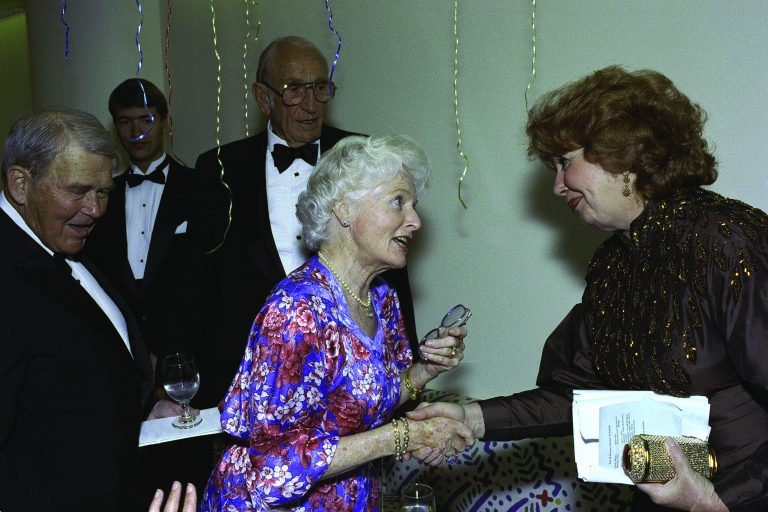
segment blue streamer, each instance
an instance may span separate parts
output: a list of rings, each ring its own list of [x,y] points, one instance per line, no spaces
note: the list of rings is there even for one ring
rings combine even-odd
[[[138,83],[142,91],[143,100],[145,109],[153,125],[155,122],[155,116],[150,111],[147,102],[146,92],[142,82],[139,78],[139,74],[142,68],[143,58],[143,52],[140,41],[140,36],[144,21],[142,5],[141,5],[140,0],[136,0],[136,2],[140,17],[140,21],[136,33],[135,39],[138,51],[139,57],[136,75]],[[135,141],[144,139],[152,129],[151,127],[150,129],[130,140]]]
[[[337,30],[333,26],[333,17],[331,9],[329,4],[329,0],[325,0],[325,5],[327,10],[329,14],[329,18],[328,23],[330,30],[337,36],[338,40],[338,44],[336,53],[331,68],[329,79],[329,81],[333,81],[333,76],[337,62],[339,58],[340,51],[342,46],[342,41],[340,35]]]
[[[61,23],[65,26],[66,30],[65,31],[65,52],[64,56],[66,62],[68,62],[69,48],[69,38],[70,26],[66,23],[65,18],[65,14],[67,7],[67,0],[62,0],[62,7],[61,11],[60,18]]]

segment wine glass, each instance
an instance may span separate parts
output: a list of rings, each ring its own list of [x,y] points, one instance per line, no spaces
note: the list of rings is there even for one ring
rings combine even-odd
[[[436,508],[435,503],[435,498],[433,489],[429,485],[418,483],[411,483],[404,486],[401,491],[400,508],[400,512],[435,512]]]
[[[173,420],[172,425],[177,428],[183,429],[195,427],[202,422],[202,417],[194,416],[189,412],[189,403],[196,393],[200,384],[200,378],[193,357],[187,354],[175,353],[165,357],[163,367],[163,380],[164,388],[169,397],[180,404],[183,409],[183,414]]]

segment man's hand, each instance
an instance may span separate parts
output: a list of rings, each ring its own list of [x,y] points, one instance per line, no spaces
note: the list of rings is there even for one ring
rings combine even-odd
[[[148,420],[176,416],[182,415],[183,409],[181,406],[174,402],[166,399],[162,399],[157,402],[147,417]],[[194,415],[198,415],[200,411],[190,407],[190,413]]]
[[[161,509],[163,501],[163,491],[159,489],[156,492],[153,499],[150,504],[148,512],[178,512],[181,492],[181,486],[179,482],[174,481],[165,506]],[[193,484],[189,483],[187,485],[181,512],[195,512],[197,503],[197,494]]]
[[[728,509],[716,493],[711,482],[693,470],[688,463],[688,459],[679,446],[672,438],[666,437],[665,444],[676,472],[676,476],[671,480],[663,484],[637,484],[638,489],[648,494],[652,501],[659,505],[694,512],[727,512]]]

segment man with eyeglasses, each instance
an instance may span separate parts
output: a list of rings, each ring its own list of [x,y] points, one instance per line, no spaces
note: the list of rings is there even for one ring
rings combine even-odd
[[[210,381],[201,385],[199,395],[209,405],[216,405],[224,396],[237,370],[252,323],[272,287],[312,255],[303,244],[300,224],[295,214],[297,201],[320,155],[341,139],[352,133],[323,124],[326,111],[336,92],[336,87],[329,79],[329,68],[324,55],[314,44],[300,37],[288,36],[273,40],[261,54],[252,91],[259,107],[268,120],[266,129],[254,136],[230,143],[202,154],[195,163],[198,171],[219,170],[231,196],[231,224],[224,243],[215,254],[217,281],[216,299],[219,306],[216,337],[207,345],[211,352],[201,362]],[[397,289],[410,340],[417,341],[407,270],[384,273],[385,279]]]

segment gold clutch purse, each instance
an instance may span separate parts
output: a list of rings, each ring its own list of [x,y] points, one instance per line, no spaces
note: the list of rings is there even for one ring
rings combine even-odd
[[[663,483],[673,479],[676,473],[664,442],[665,436],[640,434],[632,437],[629,443],[625,445],[623,455],[623,466],[626,473],[634,483]],[[714,453],[707,442],[693,437],[673,437],[688,458],[690,467],[699,474],[711,480],[717,471],[717,461]]]

